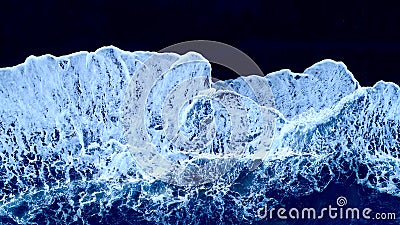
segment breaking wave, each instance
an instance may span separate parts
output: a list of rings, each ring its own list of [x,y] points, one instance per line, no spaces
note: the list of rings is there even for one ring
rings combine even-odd
[[[299,74],[284,70],[255,78],[239,78],[210,84],[216,91],[223,91],[239,97],[256,111],[268,107],[273,107],[275,129],[274,136],[260,164],[249,166],[246,160],[238,160],[229,171],[210,182],[192,186],[180,186],[155,177],[139,164],[129,146],[129,141],[124,133],[123,107],[125,92],[136,72],[156,52],[126,52],[113,47],[105,47],[93,53],[82,52],[60,57],[50,56],[30,57],[21,65],[0,70],[0,220],[6,224],[151,224],[155,223],[176,224],[202,224],[223,221],[227,224],[256,222],[255,212],[261,204],[276,205],[285,197],[300,197],[323,191],[331,184],[351,179],[357,184],[397,198],[400,194],[400,88],[395,84],[381,81],[372,87],[361,87],[343,63],[327,60],[321,61]],[[260,98],[262,91],[249,86],[249,79],[253,79],[269,85],[274,101]],[[261,131],[256,122],[249,120],[250,128],[255,134]],[[194,107],[200,110],[208,105],[203,100]],[[194,66],[189,62],[183,69],[189,72]],[[205,63],[203,68],[211,69],[209,64]],[[225,137],[225,131],[221,131],[219,137]],[[169,57],[180,57],[169,53]]]

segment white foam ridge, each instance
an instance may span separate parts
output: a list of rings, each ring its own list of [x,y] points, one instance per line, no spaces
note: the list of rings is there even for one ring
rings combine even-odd
[[[178,109],[185,108],[177,118],[183,126],[179,132],[184,132],[182,136],[191,137],[207,153],[229,149],[232,129],[242,128],[247,133],[243,159],[236,160],[234,169],[209,183],[186,187],[176,186],[154,176],[148,172],[164,162],[156,161],[147,169],[134,155],[122,121],[125,92],[136,71],[152,56],[170,60],[166,66],[195,75],[192,68],[200,68],[204,74],[201,82],[211,81],[210,63],[203,58],[192,58],[171,53],[162,56],[158,53],[141,51],[129,52],[111,46],[101,48],[94,52],[81,52],[59,57],[48,55],[27,58],[25,62],[17,66],[0,69],[0,219],[7,218],[17,223],[43,224],[43,220],[51,224],[72,224],[77,223],[90,224],[94,221],[101,221],[106,224],[113,223],[112,218],[107,217],[113,209],[131,217],[121,218],[128,224],[147,222],[169,224],[179,219],[188,224],[200,223],[196,218],[208,214],[226,221],[233,217],[244,222],[254,219],[254,210],[261,204],[275,205],[278,201],[268,194],[277,190],[291,196],[303,196],[322,191],[333,182],[355,174],[356,183],[400,198],[400,88],[396,84],[382,81],[371,87],[361,87],[344,63],[326,59],[299,73],[283,70],[262,76],[246,77],[198,85],[201,96],[192,101],[182,102]],[[176,148],[171,152],[167,151],[173,139],[165,141],[164,134],[155,125],[162,110],[174,111],[175,109],[160,109],[160,104],[178,95],[170,80],[152,86],[153,90],[168,90],[174,94],[150,92],[152,103],[145,103],[148,110],[141,113],[148,126],[136,125],[144,132],[146,128],[151,134],[148,139],[156,143],[155,151],[178,163],[191,159],[200,152],[183,152]],[[230,102],[241,102],[241,110],[247,112],[248,117],[228,117],[232,109],[208,98],[219,93],[232,96]],[[272,114],[274,119],[275,132],[269,143],[270,135],[262,125]],[[212,113],[212,125],[205,124],[216,134],[208,134],[198,123],[207,119],[208,113]],[[214,139],[203,146],[199,133]],[[232,120],[248,119],[245,126],[233,125]],[[269,85],[270,93],[263,93],[262,85]],[[259,147],[267,148],[265,156],[258,151]],[[144,143],[144,139],[134,138],[135,143]],[[146,146],[135,146],[139,150],[146,151]],[[189,145],[180,138],[182,146]],[[182,118],[192,118],[185,123]]]

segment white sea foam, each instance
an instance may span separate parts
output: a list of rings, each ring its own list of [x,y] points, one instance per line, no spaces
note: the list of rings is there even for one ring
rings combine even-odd
[[[247,150],[269,145],[263,142],[269,135],[259,136],[265,129],[258,123],[265,120],[261,112],[265,109],[276,117],[276,130],[271,147],[263,157],[262,164],[244,178],[240,177],[241,170],[247,168],[240,161],[232,172],[208,185],[195,187],[179,188],[152,178],[133,156],[124,132],[122,119],[124,95],[131,78],[148,58],[158,54],[149,52],[125,52],[113,47],[106,47],[93,53],[81,52],[66,56],[56,57],[49,55],[28,58],[25,63],[14,67],[0,69],[0,188],[1,214],[19,223],[36,222],[43,211],[54,204],[61,204],[57,212],[68,224],[80,220],[87,223],[91,216],[105,216],[113,204],[120,204],[137,212],[138,220],[168,223],[168,216],[177,217],[173,212],[185,213],[189,205],[194,202],[205,211],[221,216],[231,213],[242,218],[249,218],[259,203],[275,204],[275,200],[268,197],[268,192],[275,190],[286,191],[288,195],[300,196],[325,189],[331,182],[354,172],[358,183],[395,196],[400,196],[400,110],[399,87],[393,83],[381,82],[372,87],[361,87],[343,63],[326,60],[319,62],[299,74],[284,70],[269,74],[264,77],[254,76],[209,84],[218,92],[229,93],[242,101],[247,113],[248,124],[245,128],[252,138],[248,140]],[[215,120],[216,133],[223,141],[209,146],[228,146],[231,121],[227,120]],[[182,101],[182,107],[191,106],[181,113],[180,118],[186,118],[193,109],[207,106],[207,98],[203,97],[192,103]],[[214,115],[229,117],[226,108],[214,101]],[[174,69],[188,59],[175,54],[170,54],[174,61],[171,65]],[[158,131],[148,125],[152,140],[158,142],[162,139]],[[190,130],[195,128],[195,120],[188,120],[186,136],[197,136]],[[172,99],[173,95],[158,95],[153,92],[152,100],[161,98]],[[231,209],[223,208],[227,201],[234,202],[237,207]],[[176,152],[167,152],[175,162],[180,159]],[[263,93],[262,85],[270,85],[270,93]],[[214,203],[205,209],[206,198],[211,198]],[[196,67],[189,63],[181,72]],[[146,120],[151,120],[152,113],[147,113]],[[234,182],[240,182],[243,186],[239,187]],[[163,145],[158,145],[160,153]],[[279,111],[267,109],[273,107]],[[201,63],[208,63],[202,58]]]

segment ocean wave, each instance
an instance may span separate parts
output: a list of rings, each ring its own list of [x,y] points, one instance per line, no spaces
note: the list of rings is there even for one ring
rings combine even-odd
[[[144,52],[125,52],[113,47],[106,47],[92,53],[82,52],[60,57],[50,56],[30,57],[21,65],[0,70],[0,160],[0,219],[12,223],[33,223],[41,224],[46,221],[52,224],[94,223],[111,224],[163,223],[168,224],[176,222],[202,224],[201,218],[214,218],[229,222],[248,222],[254,220],[254,212],[260,204],[278,205],[277,197],[270,193],[279,192],[284,196],[303,196],[324,190],[332,183],[355,174],[355,182],[370,188],[395,196],[400,196],[399,132],[400,128],[399,86],[391,83],[379,82],[374,87],[361,87],[343,63],[327,60],[321,61],[299,74],[284,70],[269,74],[264,77],[252,76],[214,83],[206,86],[220,93],[228,93],[243,102],[244,111],[249,112],[248,122],[245,127],[249,144],[234,166],[210,182],[192,186],[177,186],[149,174],[131,151],[129,139],[124,133],[123,108],[125,93],[131,79],[147,60],[158,53]],[[215,143],[204,148],[210,150],[211,146],[228,146],[229,132],[233,132],[228,120],[216,122],[222,143]],[[270,142],[264,143],[269,134],[261,135],[265,130],[259,121],[265,121],[274,118],[274,135]],[[260,163],[249,165],[247,155],[254,160],[254,149],[258,146],[265,147]],[[197,105],[192,103],[192,109],[204,108],[210,102],[200,98]],[[169,54],[174,66],[182,64],[179,55]],[[193,119],[186,132],[194,137],[202,130],[190,133],[197,119]],[[152,139],[162,138],[154,128]],[[221,105],[218,116],[228,115]],[[174,151],[170,158],[175,160],[180,159]],[[199,113],[190,118],[205,116]],[[159,146],[158,153],[165,147]],[[188,110],[184,116],[191,115]]]

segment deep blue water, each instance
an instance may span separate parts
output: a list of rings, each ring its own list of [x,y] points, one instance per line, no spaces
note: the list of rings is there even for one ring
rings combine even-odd
[[[257,218],[257,210],[267,205],[267,209],[314,208],[318,213],[328,206],[337,207],[339,198],[348,202],[342,208],[371,209],[371,218],[378,213],[400,213],[400,152],[400,88],[393,83],[380,82],[372,87],[361,87],[343,63],[327,60],[317,63],[299,74],[284,70],[262,76],[242,78],[214,83],[215,93],[210,91],[211,65],[198,54],[186,56],[160,55],[146,68],[153,68],[154,77],[137,75],[142,64],[156,54],[147,52],[125,52],[113,47],[106,47],[92,53],[82,52],[62,57],[45,56],[28,58],[24,64],[0,70],[0,187],[0,223],[5,224],[326,224],[399,224],[400,220],[354,219],[278,219],[264,220]],[[232,159],[217,161],[216,167],[205,167],[215,159],[202,156],[203,151],[220,154],[219,147],[225,152],[237,150],[231,146],[244,149]],[[161,116],[174,120],[186,121],[179,131],[184,134],[182,139],[172,139],[163,124]],[[195,78],[199,80],[190,84],[201,90],[205,89],[209,95],[188,100],[184,105],[183,97],[192,89],[182,83]],[[209,121],[215,121],[217,138],[203,145],[201,137],[214,129]],[[176,115],[162,114],[161,108],[175,112],[166,102],[172,102],[184,108]],[[200,148],[185,152],[193,141]],[[201,176],[212,177],[210,182],[199,183]],[[159,91],[148,96],[145,92],[152,88]],[[129,93],[128,84],[137,87]],[[230,140],[232,134],[243,137]],[[267,99],[273,97],[273,108]],[[235,109],[226,105],[237,104]],[[185,136],[190,138],[190,142],[185,142]]]

